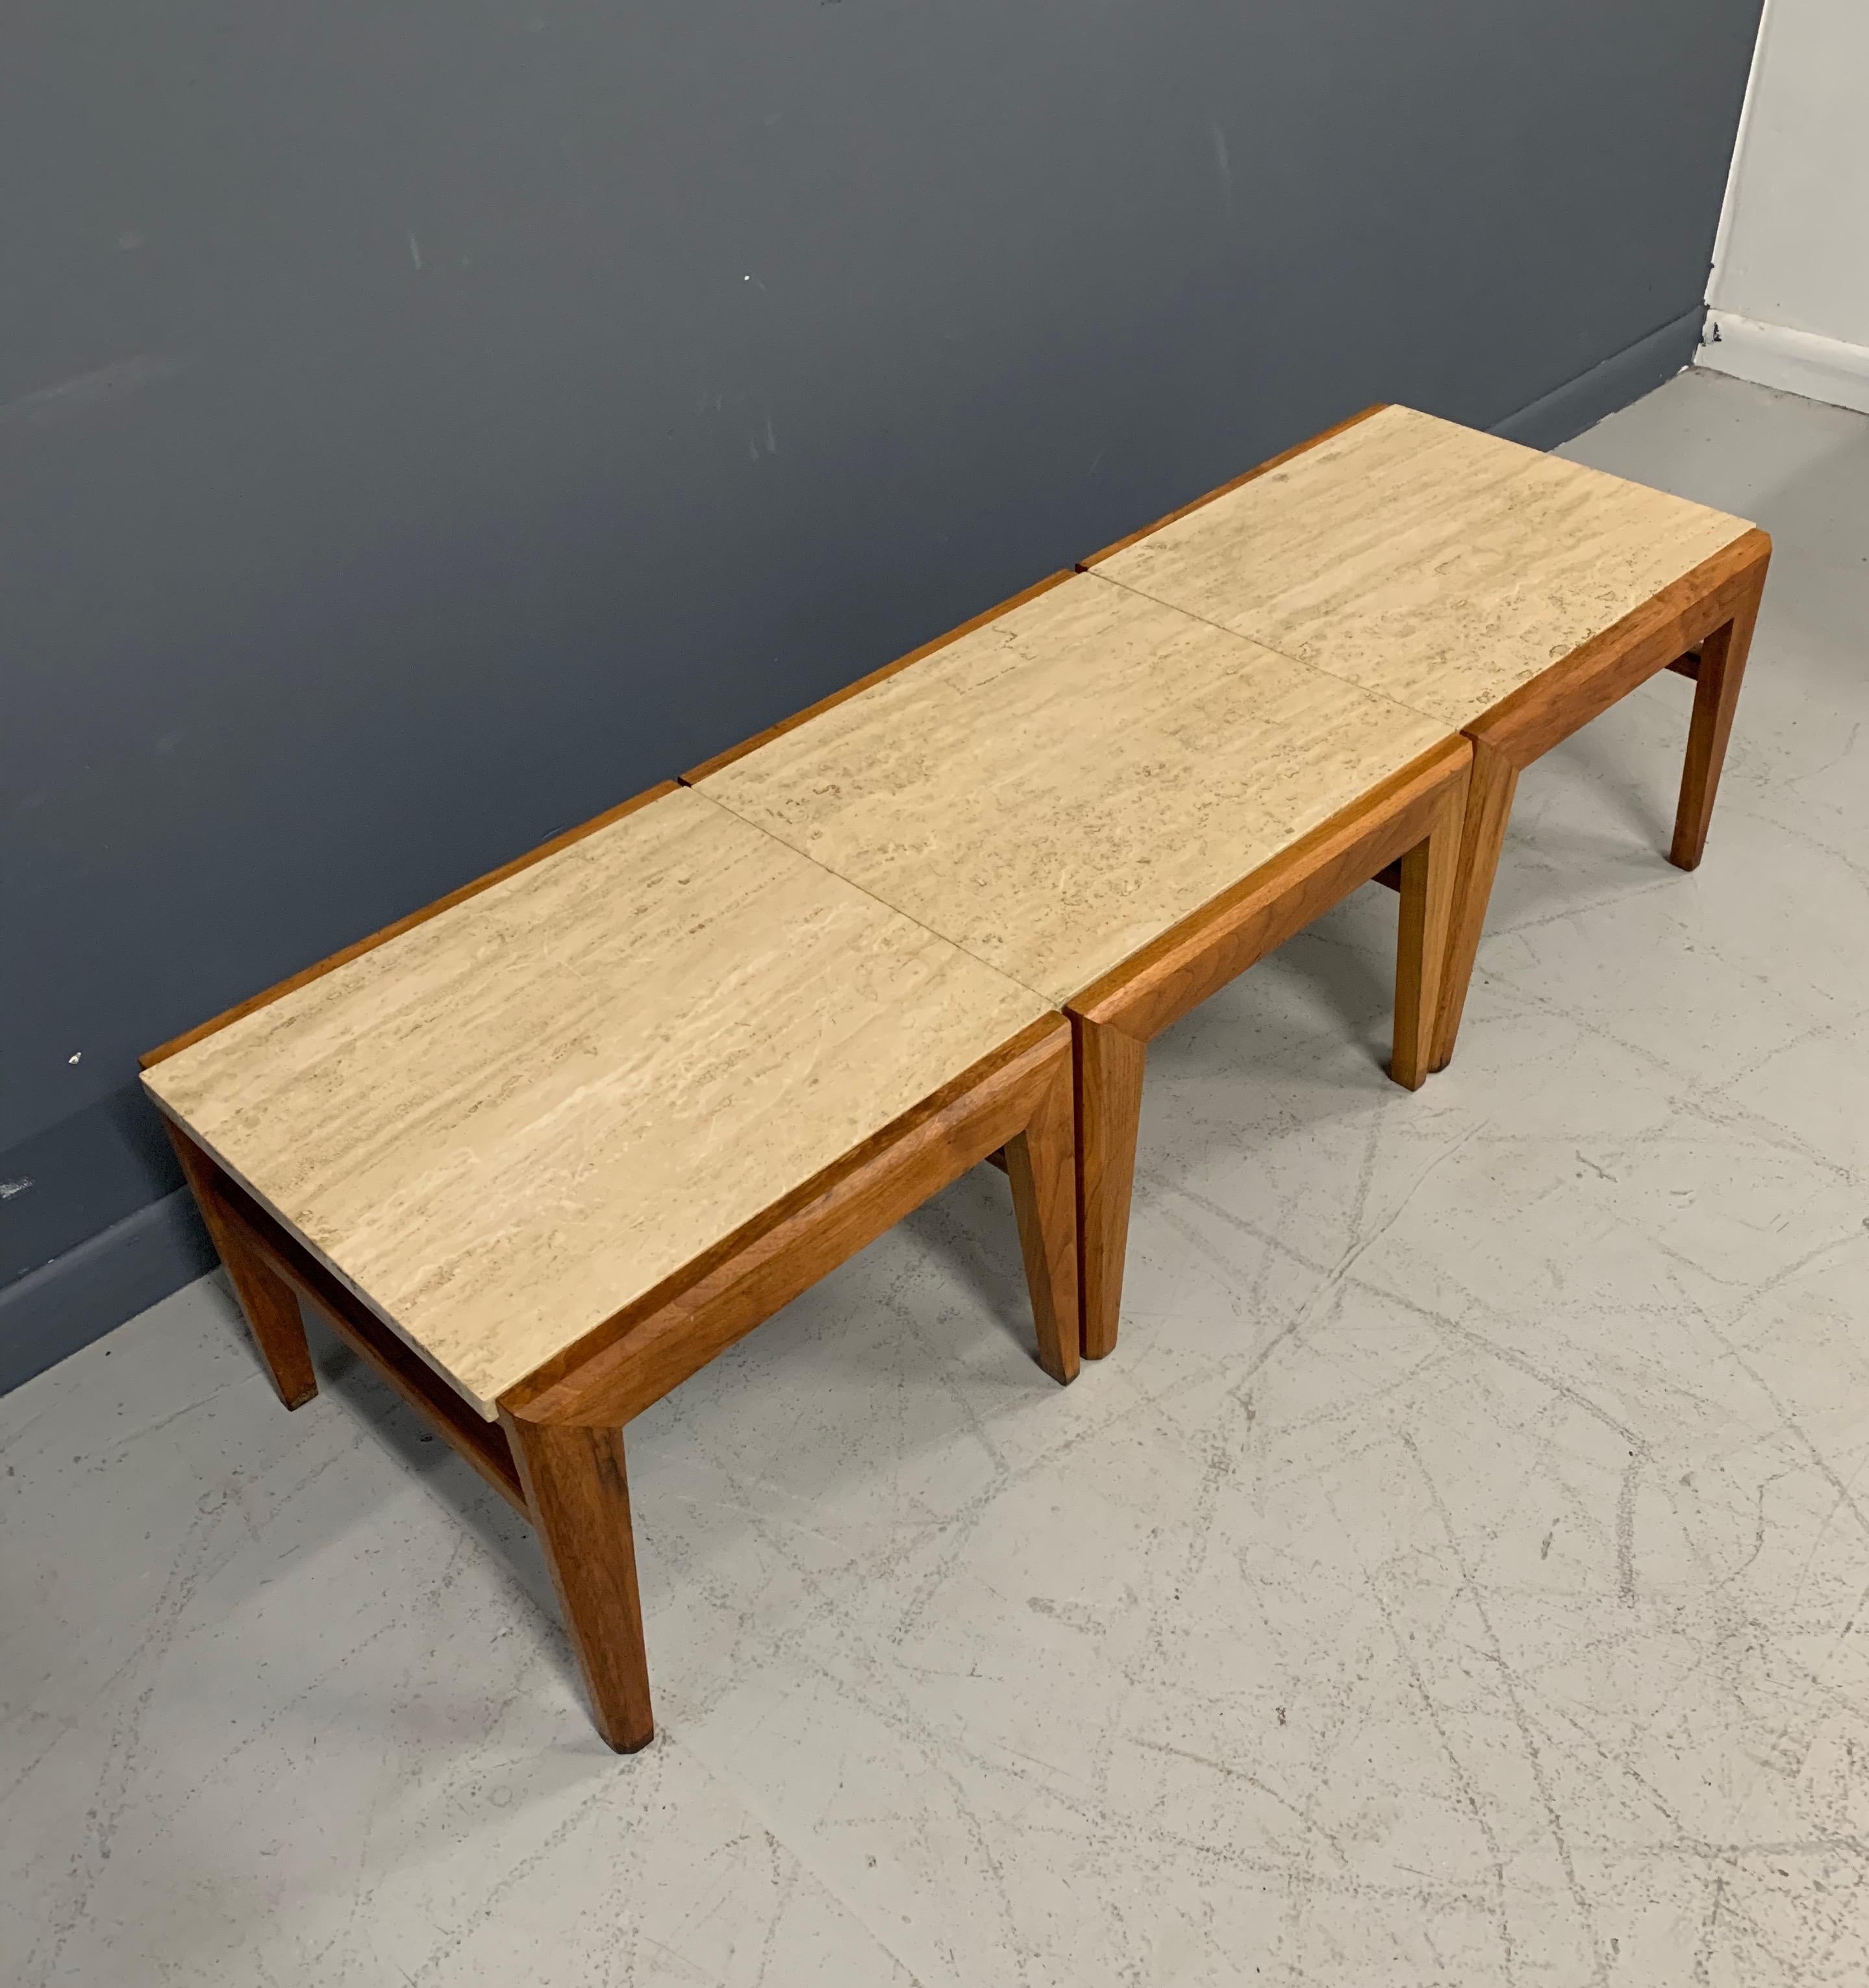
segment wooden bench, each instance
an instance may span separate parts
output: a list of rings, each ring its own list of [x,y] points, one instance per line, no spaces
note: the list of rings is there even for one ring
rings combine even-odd
[[[1400,891],[1391,1076],[1411,1089],[1451,1055],[1519,769],[1654,672],[1671,667],[1697,684],[1671,860],[1699,862],[1770,546],[1745,522],[1398,408],[1362,416],[764,732],[152,1053],[144,1071],[276,1388],[289,1408],[317,1391],[299,1302],[305,1297],[538,1529],[601,1732],[618,1749],[652,1734],[622,1443],[622,1425],[968,1167],[997,1156],[1010,1175],[1042,1364],[1060,1382],[1116,1344],[1147,1041],[1359,884],[1377,875]]]
[[[1043,1366],[1061,1383],[1078,1368],[1070,1032],[1047,1002],[696,794],[671,785],[626,804],[151,1053],[144,1073],[275,1386],[289,1408],[317,1392],[298,1299],[308,1298],[374,1369],[538,1530],[601,1734],[622,1750],[652,1736],[621,1425],[894,1222],[996,1149],[1005,1152]]]
[[[1432,716],[1472,741],[1473,768],[1432,1063],[1439,1070],[1451,1059],[1519,771],[1651,675],[1671,668],[1695,678],[1696,691],[1669,860],[1690,871],[1701,861],[1769,556],[1769,538],[1745,520],[1398,406],[1370,409],[1085,560],[1082,569],[1191,613]]]

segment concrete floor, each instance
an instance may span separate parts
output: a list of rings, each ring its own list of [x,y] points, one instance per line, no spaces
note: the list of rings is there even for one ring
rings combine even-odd
[[[1779,1984],[1869,1980],[1869,420],[1702,374],[1684,376],[1586,437],[1572,453],[1761,519],[1779,548],[1705,867],[1689,878],[1663,863],[1691,690],[1662,677],[1526,775],[1457,1063],[1412,1098],[1380,1076],[1394,901],[1371,888],[1201,1010],[1153,1050],[1124,1344],[1062,1394],[1034,1369],[1004,1181],[980,1169],[631,1428],[639,1543],[662,1736],[631,1760],[594,1740],[527,1530],[324,1337],[325,1395],[289,1419],[273,1404],[219,1283],[205,1280],[2,1401],[5,1621],[0,1622],[0,1976],[39,1984]]]

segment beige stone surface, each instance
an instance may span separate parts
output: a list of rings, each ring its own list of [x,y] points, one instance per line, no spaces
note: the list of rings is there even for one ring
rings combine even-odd
[[[1449,735],[1448,727],[1092,574],[1074,577],[707,777],[700,790],[1050,999],[1061,1002]]]
[[[675,791],[153,1067],[144,1079],[155,1097],[487,1415],[499,1392],[1047,1012],[1043,1001],[692,791]]]
[[[1407,409],[1390,407],[1099,563],[1098,573],[1401,701],[1459,728],[1746,531],[1747,520]]]

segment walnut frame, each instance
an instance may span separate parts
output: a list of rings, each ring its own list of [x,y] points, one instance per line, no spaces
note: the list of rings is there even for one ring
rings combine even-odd
[[[1457,735],[1417,759],[1068,1002],[1077,1050],[1079,1283],[1085,1357],[1105,1357],[1116,1343],[1147,1041],[1391,864],[1400,899],[1390,1076],[1406,1089],[1418,1089],[1428,1073],[1444,973],[1472,749]]]
[[[502,1393],[496,1422],[487,1418],[165,1109],[164,1119],[183,1171],[276,1391],[289,1410],[302,1407],[318,1392],[300,1303],[306,1300],[384,1381],[537,1530],[600,1733],[616,1751],[636,1751],[655,1734],[623,1447],[622,1425],[973,1165],[998,1151],[1007,1165],[1042,1367],[1061,1384],[1078,1372],[1074,1082],[1070,1028],[1061,1015],[1044,1016]],[[144,1068],[662,793],[668,786],[635,799],[144,1056]]]
[[[1771,555],[1770,536],[1755,526],[1463,727],[1473,746],[1473,767],[1431,1067],[1437,1072],[1451,1062],[1520,771],[1652,676],[1667,670],[1689,677],[1696,688],[1668,861],[1684,870],[1696,869],[1701,859]],[[1234,478],[1077,563],[1084,572],[1166,526],[1384,411],[1379,402]]]

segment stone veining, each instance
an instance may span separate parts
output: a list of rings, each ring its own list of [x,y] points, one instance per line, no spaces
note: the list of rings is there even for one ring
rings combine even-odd
[[[1070,579],[706,777],[699,790],[1059,1003],[1448,736],[1447,726],[1092,574]]]
[[[1098,574],[1187,610],[1461,728],[1744,533],[1747,520],[1401,407],[1388,407],[1099,563]]]
[[[1043,1001],[692,791],[675,791],[154,1066],[145,1079],[155,1097],[489,1415],[496,1395],[1046,1013]]]

